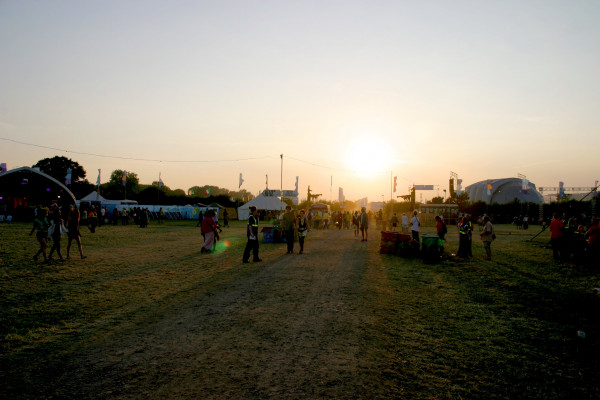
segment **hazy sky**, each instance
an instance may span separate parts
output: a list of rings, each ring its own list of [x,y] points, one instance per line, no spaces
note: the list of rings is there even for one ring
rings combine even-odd
[[[89,182],[95,182],[100,168],[104,183],[115,168],[137,172],[141,183],[156,181],[160,172],[164,183],[172,189],[211,184],[237,191],[239,174],[244,173],[243,188],[256,194],[265,187],[267,174],[270,188],[279,188],[283,153],[283,187],[291,190],[298,175],[302,198],[308,188],[335,200],[340,186],[348,199],[390,200],[390,176],[398,176],[398,195],[406,194],[411,184],[432,184],[447,188],[450,171],[457,173],[464,186],[486,179],[513,177],[523,174],[538,186],[591,186],[600,176],[600,23],[600,1],[586,1],[376,1],[265,1],[55,1],[0,0],[0,160],[12,168],[32,165],[40,159],[62,154],[84,166]],[[427,199],[439,192],[422,193]]]

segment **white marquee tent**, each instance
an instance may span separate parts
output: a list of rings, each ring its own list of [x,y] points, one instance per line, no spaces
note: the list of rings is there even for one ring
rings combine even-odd
[[[249,206],[256,206],[258,210],[275,211],[285,210],[287,204],[283,202],[278,198],[273,196],[265,196],[261,194],[242,206],[238,207],[238,220],[244,220],[248,219],[249,215]]]

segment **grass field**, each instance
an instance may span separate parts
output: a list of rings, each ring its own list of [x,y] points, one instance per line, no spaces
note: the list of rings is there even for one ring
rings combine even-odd
[[[378,254],[378,232],[372,231],[366,262],[358,266],[355,281],[358,305],[350,305],[347,299],[341,307],[359,311],[363,321],[353,334],[362,349],[357,352],[360,361],[354,375],[362,377],[364,392],[356,391],[358,398],[487,398],[600,399],[600,319],[600,269],[552,262],[551,251],[544,247],[549,237],[546,233],[529,243],[537,228],[516,231],[513,226],[495,226],[499,238],[493,244],[493,261],[485,261],[481,243],[475,239],[472,260],[448,259],[438,264],[425,264],[418,260]],[[35,237],[28,236],[29,224],[0,224],[0,376],[2,397],[50,397],[61,383],[60,364],[91,346],[102,346],[105,341],[161,318],[164,310],[182,306],[192,299],[204,299],[216,295],[223,285],[244,280],[270,263],[279,262],[285,244],[261,244],[261,257],[266,261],[249,269],[241,269],[241,255],[245,242],[245,224],[235,221],[224,233],[216,254],[200,255],[200,231],[191,220],[139,228],[135,226],[104,226],[92,234],[83,229],[83,246],[88,258],[47,265],[31,260],[37,248]],[[311,239],[325,241],[351,232],[313,231]],[[337,255],[325,253],[311,260],[315,272]],[[280,295],[281,306],[291,309],[304,298]],[[456,252],[458,237],[450,228],[446,252]],[[342,397],[349,391],[341,389],[329,393],[329,398]],[[299,395],[280,398],[318,398],[322,396]],[[150,395],[122,395],[126,398],[154,397]],[[247,316],[253,323],[259,314]],[[97,394],[98,398],[121,397]],[[226,398],[215,392],[211,398]],[[65,399],[76,396],[63,393]]]

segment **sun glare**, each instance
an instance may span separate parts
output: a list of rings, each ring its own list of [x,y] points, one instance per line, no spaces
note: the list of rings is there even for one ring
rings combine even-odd
[[[358,136],[347,142],[345,154],[345,162],[348,168],[358,174],[365,176],[369,176],[389,171],[392,165],[392,150],[386,142],[377,135],[370,135],[366,134],[362,136]]]

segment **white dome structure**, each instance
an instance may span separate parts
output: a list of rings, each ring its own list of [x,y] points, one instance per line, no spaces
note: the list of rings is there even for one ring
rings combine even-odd
[[[512,202],[517,199],[521,202],[525,203],[529,202],[538,204],[543,202],[543,196],[537,190],[535,184],[529,181],[525,187],[521,178],[505,178],[501,179],[493,179],[481,181],[468,186],[465,189],[469,197],[469,200],[473,202],[482,201],[489,204],[495,203],[502,204],[506,204]]]

